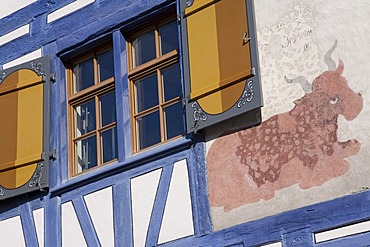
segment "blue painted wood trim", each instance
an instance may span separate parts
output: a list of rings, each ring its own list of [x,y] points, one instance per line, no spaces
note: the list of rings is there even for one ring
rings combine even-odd
[[[152,1],[148,0],[134,1],[111,0],[97,1],[54,22],[47,24],[45,20],[47,14],[72,1],[51,1],[41,0],[30,5],[4,18],[0,19],[0,36],[24,25],[30,22],[32,35],[25,35],[1,46],[0,53],[0,64],[6,63],[19,57],[35,50],[51,42],[57,41],[58,47],[58,53],[82,43],[100,36],[110,33],[114,30],[123,26],[141,21],[143,16],[157,12],[157,14],[163,13],[173,1],[160,0]],[[50,4],[52,2],[56,4]]]
[[[309,226],[309,224],[307,227],[293,231],[289,231],[289,232],[283,234],[283,246],[286,247],[301,247],[314,246],[314,241],[312,232]]]
[[[61,237],[61,231],[62,227],[61,220],[61,202],[60,197],[56,197],[50,198],[48,197],[46,200],[45,212],[45,216],[44,235],[45,245],[43,245],[47,247],[50,246],[57,246],[55,247],[61,246],[62,242]]]
[[[97,191],[109,186],[113,186],[122,182],[128,179],[129,180],[134,177],[140,176],[144,174],[152,171],[158,169],[168,166],[172,166],[174,162],[189,158],[189,149],[181,152],[173,154],[149,163],[138,166],[132,169],[127,170],[124,172],[119,172],[103,178],[91,182],[83,186],[78,187],[77,189],[66,191],[60,195],[62,203],[72,200],[77,197]]]
[[[115,75],[116,102],[117,116],[117,125],[118,151],[118,160],[121,161],[125,160],[127,157],[131,156],[132,151],[131,144],[131,135],[130,112],[130,105],[128,85],[128,73],[126,45],[126,41],[120,30],[116,30],[113,34],[113,49],[114,53]]]
[[[114,228],[115,242],[115,246],[120,247],[131,246],[133,242],[132,218],[131,197],[131,192],[130,194],[131,188],[130,179],[126,179],[121,183],[113,186],[113,206]]]
[[[148,0],[134,1],[129,1],[125,3],[121,0],[111,0],[102,2],[99,6],[86,7],[86,11],[79,12],[78,21],[84,24],[83,25],[79,24],[71,33],[70,26],[70,22],[76,23],[76,17],[72,20],[68,22],[67,20],[58,24],[50,25],[50,29],[62,30],[62,32],[69,30],[65,35],[60,37],[57,41],[58,45],[58,54],[62,54],[69,51],[71,48],[71,41],[75,44],[82,44],[87,41],[111,32],[117,29],[128,30],[136,27],[145,20],[148,20],[148,16],[158,16],[168,10],[171,2],[175,4],[174,0],[169,1],[161,0],[152,1]],[[89,14],[93,11],[98,14],[97,16]],[[95,8],[92,11],[91,8]]]
[[[87,244],[87,246],[92,247],[97,246],[97,247],[101,246],[99,239],[97,235],[96,230],[93,223],[84,200],[82,197],[79,197],[72,200],[72,203],[74,208],[84,236]]]
[[[20,206],[20,217],[26,246],[38,246],[38,241],[37,236],[34,219],[33,216],[29,203],[25,203]]]
[[[203,137],[201,136],[194,136],[194,143],[191,149],[191,155],[188,161],[189,182],[190,184],[192,204],[195,234],[199,236],[208,234],[212,232],[212,225],[210,213],[210,207],[208,195],[208,189],[205,159],[205,143],[202,141]]]
[[[163,217],[165,208],[170,185],[174,166],[167,166],[162,169],[162,171],[155,199],[151,216],[150,223],[148,229],[146,241],[146,246],[156,246],[157,244]]]
[[[246,246],[258,246],[282,240],[284,234],[288,237],[290,233],[299,232],[304,228],[309,238],[312,238],[313,233],[335,228],[350,224],[368,220],[370,219],[370,191],[359,194],[352,195],[298,209],[257,220],[235,226],[200,237],[189,237],[172,243],[168,243],[160,246],[227,246],[241,242]],[[336,244],[329,245],[319,244],[325,246],[358,246],[356,245],[351,245],[349,241],[353,238],[356,243],[367,243],[369,235],[365,234],[357,235],[357,238],[350,237],[344,242],[348,245],[334,245],[340,243],[340,239],[332,242]]]
[[[130,157],[124,161],[119,163],[115,163],[100,167],[97,169],[80,175],[70,179],[66,181],[62,184],[54,187],[49,190],[53,196],[58,195],[93,182],[94,182],[121,172],[127,172],[135,167],[137,168],[141,166],[162,158],[169,156],[187,149],[191,144],[191,140],[183,138],[179,138],[172,141],[161,145],[145,152],[138,154],[134,156]],[[68,169],[67,165],[65,165],[69,163],[66,160],[62,168],[66,171],[62,172],[65,173]],[[64,154],[68,156],[67,150],[65,150]]]
[[[61,137],[60,133],[63,133],[63,128],[63,123],[66,123],[66,118],[64,121],[62,115],[65,110],[66,106],[65,105],[62,109],[58,103],[65,94],[65,88],[63,82],[65,82],[60,80],[60,76],[57,76],[55,83],[51,83],[50,88],[50,133],[49,150],[52,151],[55,149],[59,155],[58,160],[50,160],[49,167],[50,172],[49,177],[49,186],[52,187],[56,186],[61,180],[61,167],[63,166],[57,165],[59,160],[63,160],[62,152],[60,151]],[[60,67],[60,59],[55,55],[56,49],[56,43],[52,42],[42,48],[42,54],[50,54],[50,71],[57,75],[63,70],[64,74],[64,66]]]
[[[56,137],[55,143],[52,143],[51,150],[56,149],[57,151],[57,158],[54,164],[55,168],[54,169],[56,178],[55,182],[51,188],[52,188],[58,185],[64,180],[68,179],[69,150],[68,143],[68,112],[67,91],[66,87],[67,83],[65,73],[66,75],[66,68],[62,61],[57,57],[56,57],[54,52],[54,57],[53,61],[55,64],[56,81],[51,87],[51,97],[55,97],[53,101],[51,112],[51,117],[55,124],[52,134],[50,135]]]

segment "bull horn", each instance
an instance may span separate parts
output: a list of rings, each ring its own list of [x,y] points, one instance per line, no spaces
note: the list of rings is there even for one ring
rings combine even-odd
[[[300,84],[302,88],[305,93],[311,93],[312,91],[312,86],[304,76],[299,76],[293,79],[290,79],[285,76],[285,78],[286,82],[291,83],[298,83]]]
[[[336,48],[337,46],[337,40],[335,40],[335,42],[333,46],[327,51],[324,57],[324,60],[327,65],[329,70],[332,71],[336,70],[336,66],[335,61],[331,58],[332,54]]]
[[[339,63],[337,68],[336,71],[339,75],[342,75],[344,70],[344,64],[342,60],[340,59],[339,58]]]

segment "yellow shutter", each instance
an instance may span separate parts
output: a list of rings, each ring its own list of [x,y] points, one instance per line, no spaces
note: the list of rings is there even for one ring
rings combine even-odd
[[[195,0],[191,6],[184,6],[182,23],[183,39],[185,60],[184,65],[189,67],[185,69],[185,76],[188,80],[188,99],[189,103],[196,104],[196,111],[215,116],[223,113],[236,106],[245,92],[248,88],[248,79],[256,76],[255,74],[257,63],[253,64],[251,49],[256,49],[255,34],[251,32],[250,27],[254,23],[248,23],[251,18],[248,17],[252,10],[247,12],[248,7],[252,8],[250,0]],[[257,78],[251,85],[260,83]],[[259,108],[262,104],[261,97],[259,100]],[[254,89],[259,89],[259,85],[254,85]],[[216,122],[221,120],[213,120]]]
[[[187,18],[190,77],[191,87],[190,100],[199,100],[200,105],[208,114],[218,114],[227,110],[233,106],[239,98],[244,87],[244,83],[235,84],[242,81],[251,75],[251,64],[249,43],[244,38],[248,36],[248,24],[247,20],[245,0],[225,0],[216,2],[207,0],[198,1],[184,11]]]
[[[40,182],[35,180],[41,179],[40,169],[48,162],[44,160],[45,147],[44,146],[45,138],[44,134],[45,130],[45,113],[44,100],[46,102],[44,85],[46,76],[41,68],[33,69],[34,63],[28,63],[27,66],[18,66],[20,69],[11,69],[5,72],[0,85],[0,135],[1,139],[0,144],[0,199],[6,198],[18,194],[16,189],[23,187],[22,192],[38,189],[35,183]]]
[[[26,183],[31,177],[35,170],[37,162],[41,161],[43,133],[43,95],[42,78],[34,72],[30,70],[21,70],[12,73],[6,78],[0,87],[0,114],[2,121],[0,121],[0,134],[1,138],[0,147],[0,184],[7,189],[14,189]]]

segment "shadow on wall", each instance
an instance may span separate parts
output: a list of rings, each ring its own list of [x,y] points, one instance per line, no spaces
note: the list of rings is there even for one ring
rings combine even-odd
[[[311,84],[302,76],[292,79],[285,79],[289,83],[300,83],[305,92],[304,96],[294,102],[295,106],[291,111],[275,115],[265,121],[259,126],[220,137],[212,144],[207,156],[207,161],[210,201],[211,205],[215,207],[223,207],[226,212],[245,204],[257,202],[262,199],[267,200],[273,198],[276,191],[298,183],[301,189],[307,189],[315,186],[319,186],[333,178],[344,175],[349,169],[349,162],[344,159],[359,152],[361,145],[357,140],[349,140],[345,142],[339,142],[337,137],[338,121],[338,115],[342,115],[348,120],[352,120],[358,116],[363,107],[363,100],[361,95],[352,91],[343,75],[344,65],[340,59],[337,67],[331,56],[336,47],[336,43],[325,55],[325,61],[330,69],[318,76]]]

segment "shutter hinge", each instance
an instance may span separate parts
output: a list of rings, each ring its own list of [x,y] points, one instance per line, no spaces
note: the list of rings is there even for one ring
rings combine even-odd
[[[51,83],[55,83],[56,81],[56,73],[51,73],[50,75],[50,79]]]
[[[254,77],[256,74],[256,69],[257,68],[253,67],[251,69],[251,73]]]
[[[57,150],[55,149],[53,149],[51,153],[50,151],[49,158],[50,160],[55,161],[57,158]]]

